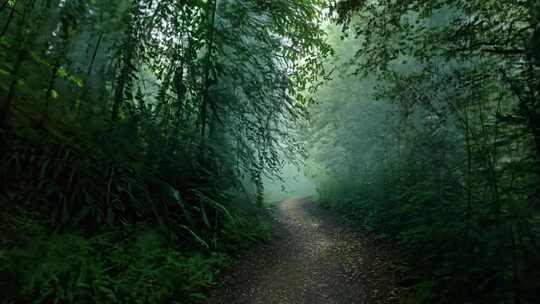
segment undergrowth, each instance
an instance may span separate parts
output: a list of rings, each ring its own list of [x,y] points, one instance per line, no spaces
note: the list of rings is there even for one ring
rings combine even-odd
[[[522,275],[519,282],[515,281],[510,257],[502,256],[501,251],[512,247],[512,243],[506,243],[503,248],[490,240],[510,230],[494,230],[486,226],[486,218],[478,216],[470,227],[476,230],[472,233],[464,234],[467,225],[460,216],[460,206],[449,201],[433,203],[430,208],[420,204],[421,194],[400,195],[398,199],[374,197],[367,191],[354,199],[343,197],[339,199],[326,197],[319,202],[321,206],[339,213],[348,221],[371,233],[381,241],[394,244],[400,251],[400,259],[396,261],[394,267],[401,277],[399,284],[405,291],[401,304],[440,303],[463,303],[511,303],[513,299],[508,290],[519,284],[516,288],[529,303],[536,303],[538,296],[534,291],[540,287],[537,269],[539,257],[531,237],[520,238],[523,253],[517,262],[520,270],[535,265]],[[521,227],[537,224],[523,222]]]
[[[0,288],[3,292],[1,303],[197,303],[205,301],[207,290],[214,285],[221,272],[228,267],[231,259],[229,254],[268,237],[270,232],[267,226],[255,219],[239,216],[235,223],[227,223],[221,231],[224,239],[222,247],[208,249],[184,246],[180,243],[171,241],[168,237],[158,230],[150,227],[127,227],[123,229],[111,229],[89,236],[85,236],[75,232],[63,233],[56,233],[28,218],[3,219],[6,224],[4,228],[16,233],[13,239],[3,237],[3,244],[10,244],[10,248],[0,250]]]

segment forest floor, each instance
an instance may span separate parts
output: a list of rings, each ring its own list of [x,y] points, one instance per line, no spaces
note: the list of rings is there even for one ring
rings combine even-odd
[[[379,244],[369,235],[342,223],[337,217],[320,208],[309,198],[287,200],[276,207],[275,235],[273,240],[239,257],[231,273],[225,279],[222,287],[215,292],[208,303],[215,304],[351,304],[399,303],[399,291],[396,276],[391,266],[392,256],[389,250]]]

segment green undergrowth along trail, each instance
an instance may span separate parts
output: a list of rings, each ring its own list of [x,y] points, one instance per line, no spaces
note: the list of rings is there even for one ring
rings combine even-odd
[[[11,228],[18,233],[19,238],[15,240],[2,240],[22,243],[1,251],[1,262],[0,272],[3,278],[0,282],[3,292],[3,303],[169,303],[173,301],[180,303],[196,303],[205,299],[205,293],[215,284],[220,272],[228,267],[230,260],[229,253],[248,247],[254,242],[267,238],[269,231],[256,222],[237,224],[233,227],[223,228],[224,244],[218,248],[206,248],[182,245],[170,240],[160,232],[146,227],[132,227],[119,230],[108,230],[88,237],[73,233],[54,233],[40,225],[27,219],[17,218],[11,222]]]
[[[182,253],[173,248],[168,248],[161,239],[159,234],[152,232],[141,233],[131,238],[125,239],[123,235],[116,235],[112,232],[89,238],[69,234],[55,235],[31,240],[32,244],[3,252],[2,260],[3,264],[2,271],[3,279],[9,279],[3,285],[5,303],[26,301],[40,303],[58,302],[71,303],[160,303],[167,299],[173,299],[178,296],[184,299],[193,300],[202,297],[201,291],[212,285],[217,269],[226,265],[226,256],[220,255],[207,256],[188,252]]]

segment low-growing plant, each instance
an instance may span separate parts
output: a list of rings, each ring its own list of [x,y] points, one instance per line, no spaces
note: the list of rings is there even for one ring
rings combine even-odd
[[[183,251],[172,244],[159,232],[152,230],[135,230],[129,232],[111,231],[88,238],[74,234],[52,235],[48,237],[42,235],[25,246],[18,247],[2,251],[0,257],[1,288],[4,292],[3,303],[169,303],[175,300],[182,300],[196,302],[204,299],[205,292],[215,283],[220,271],[228,266],[230,258],[224,253]]]

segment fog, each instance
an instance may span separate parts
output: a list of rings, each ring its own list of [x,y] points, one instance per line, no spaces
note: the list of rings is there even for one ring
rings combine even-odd
[[[264,181],[265,194],[264,192],[265,201],[269,203],[277,202],[293,198],[311,196],[317,197],[318,196],[316,188],[314,184],[305,174],[303,169],[293,164],[287,163],[284,167],[280,175],[281,180],[272,179],[266,178]]]

